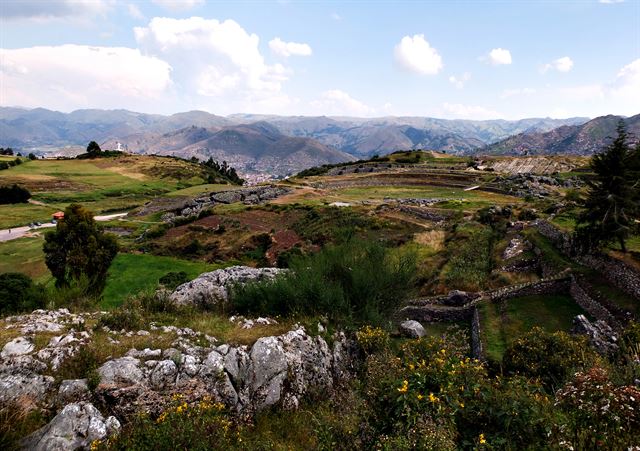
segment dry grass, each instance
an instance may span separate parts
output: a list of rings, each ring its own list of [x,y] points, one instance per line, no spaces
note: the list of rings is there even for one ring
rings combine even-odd
[[[414,235],[414,241],[419,244],[425,246],[429,247],[435,251],[440,251],[444,249],[444,244],[446,235],[444,230],[428,230],[430,231],[421,232]]]

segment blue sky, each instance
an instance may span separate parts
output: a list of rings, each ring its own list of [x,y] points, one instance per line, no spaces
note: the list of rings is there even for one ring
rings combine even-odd
[[[249,113],[368,116],[409,115],[467,119],[590,116],[640,113],[640,0],[528,1],[321,2],[285,1],[222,2],[209,0],[162,0],[140,1],[100,0],[2,0],[0,7],[0,105],[7,106],[45,107],[65,111],[83,108],[118,108],[166,114],[199,108],[216,114]]]

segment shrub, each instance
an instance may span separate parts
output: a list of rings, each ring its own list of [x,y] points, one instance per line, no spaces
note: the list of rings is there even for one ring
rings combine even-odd
[[[359,345],[366,354],[370,354],[383,351],[388,348],[390,338],[388,333],[382,329],[377,327],[375,328],[367,325],[356,331],[356,338]]]
[[[0,314],[4,315],[9,314],[34,310],[45,306],[45,301],[44,290],[41,286],[35,285],[29,277],[20,273],[5,273],[0,275]]]
[[[180,285],[189,281],[189,278],[186,272],[182,271],[178,272],[170,272],[166,274],[159,279],[159,283],[163,285],[166,288],[172,290]]]
[[[503,357],[503,370],[509,374],[519,374],[528,377],[540,379],[547,390],[551,391],[563,384],[569,376],[579,369],[590,365],[597,360],[597,356],[589,346],[585,337],[571,336],[564,332],[547,333],[539,327],[535,327],[530,331],[516,340],[507,348]]]
[[[195,403],[190,404],[184,401],[181,395],[175,395],[173,402],[158,418],[154,419],[147,415],[137,416],[122,433],[108,442],[91,444],[93,449],[128,450],[147,450],[182,449],[197,450],[226,449],[240,443],[239,428],[231,421],[231,417],[223,404],[215,402],[207,398]]]
[[[637,445],[640,432],[640,388],[633,386],[615,386],[610,380],[608,372],[604,369],[599,367],[595,367],[586,372],[577,373],[572,380],[556,393],[556,403],[559,408],[565,410],[569,417],[568,427],[561,428],[561,436],[567,448],[572,445],[574,449],[632,449]]]
[[[475,291],[479,290],[485,287],[493,266],[492,252],[495,239],[495,235],[490,227],[476,224],[458,228],[456,232],[448,241],[454,245],[449,245],[451,255],[442,272],[445,285],[450,288]]]
[[[27,203],[31,195],[27,189],[16,184],[10,186],[0,186],[0,204],[8,204]]]
[[[143,325],[143,318],[142,314],[143,310],[143,306],[140,297],[130,297],[118,308],[100,317],[96,327],[101,327],[105,326],[113,330],[130,330],[135,331],[141,329]]]
[[[410,292],[415,272],[415,255],[409,254],[391,255],[386,248],[377,243],[367,243],[353,240],[338,246],[327,246],[314,255],[292,259],[291,265],[292,271],[269,282],[248,284],[236,287],[232,292],[231,307],[242,314],[277,315],[325,315],[334,321],[377,324],[383,324],[399,304]]]

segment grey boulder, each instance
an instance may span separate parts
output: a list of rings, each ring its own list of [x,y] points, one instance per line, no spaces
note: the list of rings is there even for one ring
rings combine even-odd
[[[406,336],[410,338],[420,338],[426,335],[426,332],[423,326],[418,321],[412,320],[408,320],[401,323],[399,327],[401,333]]]

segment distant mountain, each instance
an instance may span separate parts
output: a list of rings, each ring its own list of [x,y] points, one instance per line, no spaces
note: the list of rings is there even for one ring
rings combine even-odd
[[[481,153],[504,155],[525,155],[558,154],[590,155],[599,151],[610,142],[610,138],[616,136],[616,128],[621,116],[608,115],[596,118],[580,125],[562,126],[546,132],[522,133],[515,135],[490,145],[481,150]],[[640,136],[640,114],[624,119],[629,133],[637,140]]]
[[[574,126],[585,123],[587,118],[573,118],[564,120],[532,118],[515,121],[497,120],[486,121],[450,120],[419,117],[391,117],[375,118],[282,116],[241,114],[222,117],[202,111],[191,111],[167,116],[119,110],[84,109],[66,114],[41,108],[31,109],[0,107],[0,146],[44,153],[63,153],[78,152],[92,139],[114,149],[119,141],[132,151],[140,152],[225,159],[242,171],[276,171],[280,175],[301,170],[308,166],[345,161],[353,157],[362,158],[408,149],[426,149],[444,151],[455,154],[470,154],[490,144],[518,133],[531,134],[548,131],[564,125]]]
[[[330,163],[336,163],[356,160],[353,156],[328,147],[311,138],[289,137],[284,135],[272,125],[266,122],[210,128],[192,126],[162,134],[146,133],[134,134],[118,140],[109,140],[103,143],[104,148],[115,148],[118,141],[127,150],[134,153],[168,155],[175,155],[187,158],[196,157],[204,161],[210,157],[220,161],[225,161],[245,173],[257,172],[283,176],[293,174],[305,168]]]
[[[229,118],[249,122],[258,120],[267,121],[275,126],[285,135],[309,137],[316,139],[326,145],[331,146],[358,157],[369,157],[376,153],[385,154],[396,150],[417,149],[429,149],[458,154],[463,153],[472,153],[479,148],[517,133],[531,133],[550,130],[563,125],[573,125],[585,123],[589,118],[552,119],[548,118],[521,119],[517,121],[495,120],[484,121],[452,120],[418,117],[390,117],[369,119],[357,118],[306,117],[298,116],[291,117],[243,114],[229,116]]]

